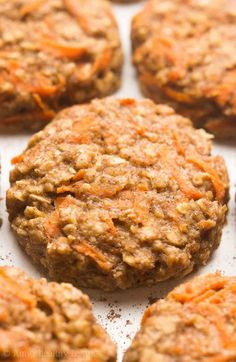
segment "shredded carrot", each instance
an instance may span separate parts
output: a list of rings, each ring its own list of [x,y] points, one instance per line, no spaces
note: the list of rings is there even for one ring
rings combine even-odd
[[[110,233],[113,235],[115,235],[117,232],[117,230],[113,222],[112,218],[108,217],[103,217],[102,220],[108,225]]]
[[[141,323],[143,326],[144,324],[145,323],[148,318],[149,320],[149,318],[152,314],[153,313],[154,305],[153,305],[149,307],[145,310]]]
[[[174,179],[175,179],[180,189],[187,197],[189,199],[197,200],[203,197],[204,195],[201,191],[197,190],[191,183],[188,178],[184,177],[181,173],[181,171],[176,168],[178,167],[174,167],[173,172]]]
[[[11,164],[13,165],[17,164],[23,161],[24,158],[23,154],[21,154],[17,156],[13,158],[12,157]]]
[[[62,194],[68,192],[75,192],[75,190],[73,186],[74,185],[64,185],[57,188],[57,194]]]
[[[165,86],[161,88],[164,94],[168,97],[178,102],[186,104],[191,104],[195,101],[194,100],[191,96],[187,94],[173,89],[167,86]]]
[[[137,185],[137,189],[142,192],[148,191],[149,189],[147,185],[145,184],[143,184],[141,183]]]
[[[36,301],[34,296],[28,293],[13,279],[8,274],[4,269],[5,268],[0,268],[0,280],[1,290],[6,291],[12,295],[17,299],[26,304],[30,307],[32,308],[36,305]]]
[[[8,72],[1,72],[0,83],[9,82],[15,86],[19,91],[37,93],[42,96],[49,96],[55,94],[63,88],[65,84],[65,78],[58,74],[58,84],[52,84],[49,78],[39,73],[34,74],[33,82],[31,83],[27,82],[27,77],[22,78],[18,76],[17,72],[22,68],[21,64],[15,60],[9,59],[8,64]]]
[[[223,304],[227,301],[232,301],[233,296],[236,300],[236,280],[232,278],[226,279],[219,274],[215,274],[209,276],[197,278],[192,282],[176,288],[174,291],[169,294],[168,298],[176,300],[182,303],[188,303],[188,306],[199,314],[202,315],[212,323],[215,327],[222,344],[227,350],[233,350],[236,354],[236,344],[235,336],[230,334],[226,327],[224,312],[222,312],[221,303]],[[215,359],[211,360],[215,362]]]
[[[98,184],[100,185],[93,183],[95,184],[91,184],[91,189],[87,192],[90,194],[95,195],[99,197],[111,197],[118,193],[118,192],[122,190],[123,187],[120,185]]]
[[[69,135],[67,138],[67,143],[76,144],[90,144],[92,141],[92,139],[90,135],[88,134],[82,134],[78,136],[73,135]]]
[[[46,2],[46,0],[33,0],[35,1],[31,1],[27,3],[23,6],[22,7],[20,10],[20,15],[23,16],[29,15],[31,13],[37,10],[42,4]]]
[[[125,106],[130,106],[135,105],[136,102],[135,101],[133,98],[126,98],[121,100],[120,101],[120,105]]]
[[[59,210],[75,204],[75,200],[70,197],[59,197],[57,198],[56,198],[54,203],[55,205],[55,211],[51,213],[44,223],[44,227],[47,234],[52,238],[56,238],[60,236],[61,232],[59,224],[60,217]]]
[[[187,158],[187,161],[192,163],[196,166],[198,167],[205,172],[208,173],[213,185],[214,189],[215,189],[216,197],[219,202],[223,202],[225,197],[225,190],[224,185],[221,181],[216,171],[208,164],[202,160],[200,160],[197,156],[193,158]]]
[[[107,67],[110,63],[112,59],[112,53],[111,49],[107,48],[99,55],[95,61],[95,62],[92,69],[92,73],[96,73],[97,72],[102,71],[107,68]]]
[[[161,87],[153,74],[146,72],[142,71],[140,74],[140,80],[144,83],[153,88],[164,93],[167,97],[179,102],[186,104],[192,104],[194,100],[190,95],[181,92],[173,89],[167,86],[163,86]]]
[[[50,119],[50,117],[52,118],[54,117],[56,113],[53,109],[49,108],[49,106],[44,102],[43,101],[39,94],[33,94],[33,99],[34,97],[35,101],[40,109],[41,109],[46,116],[47,114]]]
[[[68,197],[57,197],[55,201],[55,204],[56,208],[65,208],[72,205],[76,205],[76,200],[74,198]]]
[[[226,280],[218,273],[213,274],[204,277],[200,277],[196,278],[191,282],[181,285],[168,294],[168,299],[173,299],[181,303],[188,303],[198,299],[199,297],[203,295],[207,296],[207,293],[209,290],[218,291],[226,287]]]
[[[182,156],[185,156],[185,150],[183,146],[181,144],[181,142],[180,142],[176,132],[174,130],[172,133],[174,144],[178,154]]]
[[[73,249],[80,254],[84,254],[86,256],[90,257],[101,269],[105,271],[109,271],[111,269],[111,265],[107,258],[99,251],[97,249],[86,242],[84,241],[79,241],[79,243],[75,245],[72,246]]]
[[[84,178],[85,174],[85,170],[82,169],[80,170],[73,176],[72,181],[73,181],[75,182],[80,180]]]
[[[79,5],[79,2],[76,0],[63,0],[64,4],[64,5],[67,10],[78,22],[81,27],[85,32],[86,33],[90,34],[91,32],[91,27],[89,21],[89,17],[85,16],[83,16],[83,14]]]
[[[80,46],[76,44],[62,43],[57,42],[53,40],[47,39],[41,39],[39,42],[39,48],[55,56],[59,57],[63,57],[73,59],[78,59],[87,54],[88,52],[87,48],[84,46]]]
[[[16,74],[16,70],[20,68],[20,65],[17,66],[16,63],[13,67],[12,63],[9,63],[9,73],[2,74],[2,76],[0,80],[0,84],[3,82],[9,82],[18,90],[23,92],[27,92],[36,93],[42,96],[48,96],[53,95],[59,91],[63,88],[65,83],[64,79],[60,76],[59,77],[59,83],[55,85],[51,83],[49,79],[45,76],[41,74],[37,73],[34,76],[33,83],[28,83],[26,78],[22,79],[17,76]]]
[[[157,59],[160,59],[162,62],[167,60],[171,65],[168,70],[167,77],[168,77],[167,82],[171,82],[176,81],[183,78],[186,72],[186,68],[187,64],[186,57],[182,48],[179,43],[177,43],[171,38],[157,35],[157,36],[153,37],[151,42],[152,50],[155,54]],[[143,66],[140,65],[139,59],[143,57],[146,53],[148,58],[149,48],[147,43],[147,47],[140,46],[135,50],[134,57],[134,62],[138,64],[140,71],[141,75],[144,75],[144,81],[150,84],[151,80],[143,70]],[[152,76],[155,78],[155,75]]]
[[[53,95],[57,93],[63,88],[65,83],[64,79],[60,77],[59,79],[60,81],[58,84],[54,85],[44,76],[42,74],[38,74],[35,76],[34,83],[32,84],[25,84],[24,86],[25,90],[27,90],[33,93],[36,93],[42,96],[48,96]]]
[[[55,238],[59,236],[61,231],[60,232],[60,228],[58,224],[59,222],[59,211],[57,210],[55,210],[47,219],[45,223],[44,224],[45,230],[48,236],[52,238]]]

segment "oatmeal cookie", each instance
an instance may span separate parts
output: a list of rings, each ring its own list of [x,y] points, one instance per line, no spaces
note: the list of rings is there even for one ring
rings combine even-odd
[[[197,127],[204,127],[220,138],[236,137],[236,13],[235,0],[209,0],[205,1],[199,0],[150,0],[139,14],[133,18],[132,27],[133,58],[143,92],[158,103],[167,103],[175,108],[177,112],[191,118]]]
[[[169,107],[155,104],[149,100],[136,101],[132,99],[108,99],[94,101],[90,104],[70,108],[59,113],[53,122],[38,134],[34,135],[25,151],[13,159],[14,168],[10,177],[11,187],[7,194],[7,204],[11,225],[21,244],[33,261],[43,266],[52,278],[61,281],[70,281],[76,285],[112,290],[116,288],[124,289],[141,285],[150,285],[174,277],[182,277],[192,271],[195,266],[205,264],[219,243],[225,218],[228,189],[228,177],[224,162],[221,157],[211,155],[211,136],[203,130],[195,130],[189,120],[177,114]]]
[[[91,306],[89,298],[80,291],[69,284],[48,283],[45,279],[37,280],[33,280],[24,273],[15,268],[5,267],[0,267],[0,320],[1,324],[0,331],[0,359],[3,361],[26,362],[52,362],[56,361],[69,362],[116,362],[116,348],[106,333],[96,321],[92,313]]]
[[[112,93],[119,87],[122,63],[122,54],[117,25],[112,13],[111,4],[105,0],[1,0],[0,5],[0,130],[17,130],[21,129],[34,130],[41,128],[55,116],[55,112],[66,106],[87,101],[95,97],[101,97]]]
[[[222,361],[232,362],[236,361],[236,277],[225,277],[218,274],[211,274],[195,278],[191,281],[176,288],[168,295],[166,299],[158,301],[146,310],[142,322],[141,328],[124,357],[123,362],[145,362],[149,361],[156,362],[213,362]]]

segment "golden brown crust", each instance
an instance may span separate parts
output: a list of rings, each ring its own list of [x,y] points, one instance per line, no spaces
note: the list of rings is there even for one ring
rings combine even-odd
[[[0,54],[1,58],[0,69],[0,131],[22,129],[36,130],[41,128],[55,116],[55,112],[67,105],[84,102],[96,97],[101,97],[112,93],[119,87],[122,62],[122,54],[117,25],[113,15],[111,5],[105,0],[36,0],[32,1],[24,0],[2,0],[0,4]]]
[[[213,274],[198,277],[187,283],[179,286],[170,293],[167,298],[156,303],[146,310],[143,319],[141,329],[134,339],[131,346],[124,357],[124,362],[144,362],[149,361],[180,362],[234,362],[236,359],[236,277],[224,277],[219,274]]]
[[[174,113],[171,108],[161,105],[156,105],[148,100],[136,101],[132,99],[117,100],[108,98],[94,101],[88,105],[73,107],[60,113],[50,125],[32,138],[26,151],[21,155],[13,159],[14,168],[11,174],[11,187],[7,195],[7,203],[11,224],[23,247],[36,263],[44,265],[52,278],[69,281],[82,286],[110,289],[120,288],[124,289],[140,285],[153,284],[165,279],[181,277],[191,272],[194,267],[207,262],[213,250],[218,246],[225,217],[228,192],[228,176],[222,157],[211,155],[211,136],[201,130],[195,130],[190,121]]]
[[[162,102],[170,104],[180,113],[191,118],[198,127],[205,127],[214,133],[220,138],[235,137],[236,133],[236,95],[235,91],[236,77],[236,61],[234,49],[236,45],[235,28],[235,3],[229,0],[186,1],[150,0],[142,11],[133,19],[132,30],[132,37],[134,53],[133,59],[138,71],[138,75],[143,93],[158,103]]]
[[[38,280],[34,280],[30,278],[24,273],[14,268],[4,267],[0,267],[0,359],[3,360],[18,362],[53,362],[58,360],[68,362],[116,362],[116,348],[100,325],[98,325],[92,313],[89,298],[80,291],[68,284],[47,283],[44,279]]]

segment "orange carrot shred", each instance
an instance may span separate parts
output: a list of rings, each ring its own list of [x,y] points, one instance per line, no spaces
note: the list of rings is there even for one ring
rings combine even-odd
[[[86,256],[90,257],[101,269],[105,271],[109,271],[111,268],[111,266],[109,262],[105,256],[99,251],[97,249],[86,242],[84,241],[79,241],[79,243],[75,245],[72,246],[72,248],[80,254],[84,254]]]
[[[225,194],[225,190],[224,186],[219,177],[217,173],[210,165],[205,162],[201,160],[197,157],[193,157],[195,158],[187,158],[187,161],[192,163],[207,173],[208,173],[214,187],[216,193],[216,197],[219,202],[223,202],[224,200]]]
[[[46,2],[46,0],[33,0],[35,1],[31,1],[27,3],[23,6],[22,7],[20,10],[20,15],[23,16],[29,15],[31,13],[38,9],[42,4]]]
[[[135,100],[131,98],[127,98],[120,100],[120,104],[123,106],[131,106],[135,104]]]
[[[41,39],[39,42],[39,47],[43,50],[57,57],[63,57],[73,59],[77,59],[84,55],[88,52],[87,48],[84,46],[80,46],[76,44],[60,43],[53,40],[47,39]]]
[[[94,64],[92,69],[92,73],[96,73],[96,72],[104,70],[111,61],[112,57],[112,54],[111,49],[107,48],[98,56]]]
[[[49,237],[55,238],[59,236],[60,234],[60,229],[58,225],[59,219],[59,213],[57,209],[56,211],[52,213],[46,221],[44,225],[45,229],[46,232]]]
[[[88,17],[84,17],[79,6],[79,4],[77,0],[63,0],[64,4],[64,5],[67,10],[78,22],[81,27],[85,32],[89,34],[91,32],[89,22],[90,21],[86,18]]]
[[[12,165],[18,164],[18,163],[22,162],[24,158],[23,154],[19,154],[21,155],[15,156],[14,159],[13,157],[11,161]]]
[[[179,170],[176,169],[178,168],[174,168],[173,175],[181,191],[190,199],[197,200],[203,197],[203,193],[192,186],[191,182],[186,178],[184,177],[183,176]]]
[[[181,103],[187,104],[191,104],[195,101],[194,100],[191,96],[187,94],[173,89],[169,87],[166,86],[161,88],[165,95],[174,100]]]
[[[19,286],[11,276],[8,275],[6,271],[2,268],[0,270],[0,283],[1,289],[2,289],[13,295],[13,296],[29,306],[30,307],[34,307],[36,303],[34,296],[28,293]]]

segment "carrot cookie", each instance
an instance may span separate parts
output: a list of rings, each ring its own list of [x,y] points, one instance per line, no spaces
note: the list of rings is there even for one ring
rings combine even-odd
[[[95,97],[101,97],[112,93],[119,87],[122,63],[122,54],[117,25],[112,13],[111,5],[107,1],[99,0],[1,0],[0,5],[0,130],[13,130],[20,129],[35,130],[41,128],[54,117],[56,111],[66,106],[87,101]]]
[[[232,362],[236,361],[236,277],[224,277],[219,274],[213,274],[198,277],[189,282],[178,287],[168,295],[166,299],[159,301],[146,310],[142,322],[141,328],[125,355],[123,362],[145,362],[149,361],[178,362],[212,362],[223,361]]]
[[[89,298],[80,291],[69,284],[48,283],[45,279],[37,280],[33,280],[24,273],[15,268],[5,267],[0,267],[0,320],[1,324],[0,329],[0,359],[3,361],[26,362],[54,362],[58,361],[69,362],[116,362],[116,348],[106,333],[96,321],[92,313],[91,306]]]
[[[59,113],[53,122],[32,138],[26,150],[19,156],[13,159],[14,168],[10,175],[11,186],[6,197],[11,225],[21,244],[33,261],[44,267],[52,278],[61,281],[69,281],[77,285],[111,290],[117,288],[124,289],[141,285],[151,285],[170,278],[179,278],[191,272],[195,267],[206,263],[214,249],[218,246],[225,218],[228,189],[228,176],[222,157],[211,155],[211,137],[203,130],[195,130],[189,120],[178,115],[169,107],[155,104],[149,100],[136,101],[132,99],[117,100],[108,98],[94,101],[90,104],[70,108]]]
[[[133,20],[132,26],[133,58],[143,92],[158,103],[162,102],[167,103],[174,107],[176,111],[190,118],[199,127],[204,127],[220,138],[236,137],[236,57],[235,53],[236,43],[236,21],[235,2],[231,0],[171,0],[149,0],[144,8]]]

